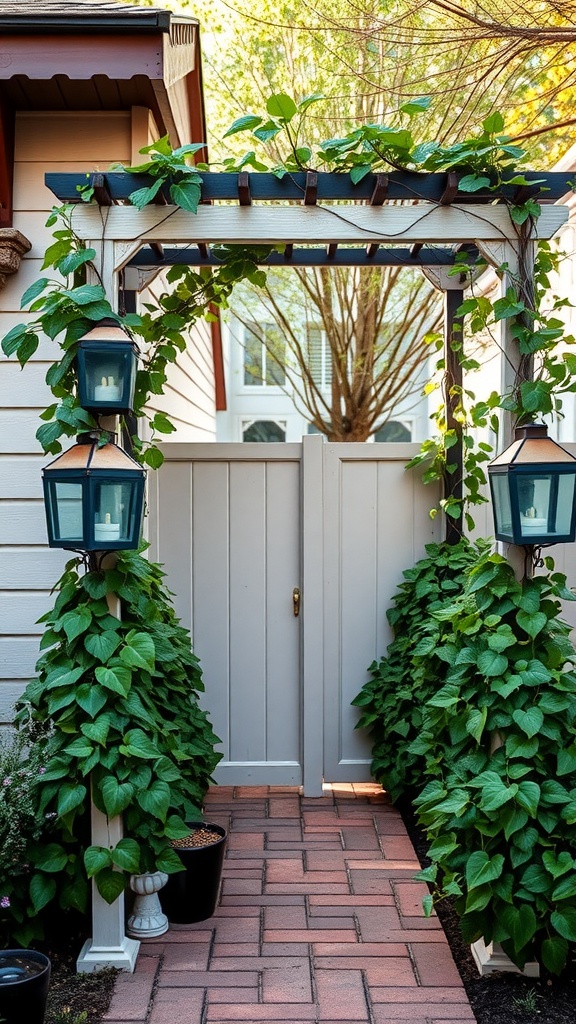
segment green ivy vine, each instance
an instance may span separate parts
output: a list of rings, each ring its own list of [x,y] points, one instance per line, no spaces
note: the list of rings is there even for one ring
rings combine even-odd
[[[43,754],[43,772],[36,780],[40,814],[49,816],[50,836],[29,849],[30,869],[27,888],[20,896],[19,916],[23,926],[56,898],[61,909],[87,910],[90,877],[95,879],[100,894],[111,904],[124,889],[127,874],[159,869],[170,873],[181,869],[181,863],[169,843],[187,834],[186,821],[200,819],[203,799],[220,756],[214,749],[218,740],[197,700],[203,688],[199,663],[191,649],[190,637],[175,615],[160,567],[136,552],[122,552],[114,568],[80,574],[80,559],[71,559],[57,585],[55,607],[40,620],[46,625],[36,677],[27,687],[18,706],[17,724],[27,728]],[[125,836],[115,845],[98,847],[88,843],[90,798],[108,818],[123,815]],[[109,597],[120,599],[121,619],[109,612]]]

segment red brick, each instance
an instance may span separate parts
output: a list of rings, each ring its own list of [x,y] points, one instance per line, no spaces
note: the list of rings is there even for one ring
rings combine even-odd
[[[282,1003],[250,1004],[240,1004],[230,1003],[208,1006],[206,1020],[212,1024],[218,1024],[225,1021],[246,1021],[251,1022],[264,1021],[268,1024],[277,1021],[292,1022],[304,1020],[317,1021],[317,1010],[315,1004]],[[185,1023],[190,1024],[190,1016]]]
[[[353,913],[351,913],[347,916],[321,916],[315,915],[310,917],[310,928],[325,930],[338,929],[353,930],[356,935],[356,925]],[[331,908],[336,910],[337,908]]]
[[[297,957],[304,958],[308,957],[310,950],[309,944],[300,942],[274,943],[265,943],[263,942],[261,946],[261,954],[270,957]]]
[[[476,1024],[476,1018],[470,1009],[466,1016],[466,1008],[461,1005],[450,1007],[444,1006],[436,1012],[428,1009],[423,1017],[414,1015],[414,1008],[408,999],[407,1004],[392,1004],[384,1006],[376,1003],[373,1008],[373,1016],[374,1024],[404,1024],[408,1021],[412,1024],[459,1024]],[[421,1013],[425,1012],[422,1008]]]
[[[289,884],[285,883],[272,883],[266,884],[265,891],[267,895],[287,895],[291,894],[296,895],[320,894],[349,895],[350,889],[348,884],[309,881],[305,882]]]
[[[234,917],[232,918],[217,919],[216,923],[216,943],[228,942],[258,942],[260,939],[260,921],[259,917]]]
[[[341,848],[328,850],[312,850],[306,853],[305,863],[307,871],[314,871],[326,869],[344,868],[350,859],[374,860],[376,852],[371,850],[361,851],[350,851]],[[378,851],[378,862],[381,857]]]
[[[291,930],[276,930],[264,931],[263,941],[271,943],[298,942],[314,942],[318,941],[344,943],[357,941],[356,933],[354,929],[349,929],[342,930],[317,930],[313,929]]]
[[[380,851],[379,839],[373,827],[369,828],[362,827],[352,828],[348,826],[342,828],[342,834],[345,848],[347,851],[354,850],[359,850]]]
[[[151,1014],[149,1020],[149,1024],[188,1024],[192,1021],[201,1019],[204,1002],[204,991],[200,989],[164,988],[157,990]]]
[[[296,860],[279,858],[268,862],[266,868],[266,882],[284,882],[286,883],[294,881],[299,882],[304,880],[304,869],[301,857]]]
[[[316,970],[315,978],[321,1018],[329,1018],[333,1020],[350,1021],[369,1021],[368,1013],[361,970],[354,970],[326,971]]]
[[[166,945],[163,968],[170,970],[189,971],[193,971],[198,970],[202,971],[206,970],[208,965],[209,949],[208,945],[204,946],[195,944],[182,943]]]
[[[241,956],[257,958],[259,953],[259,946],[258,942],[220,942],[216,941],[212,949],[212,958],[221,958]]]
[[[316,894],[310,895],[309,900],[311,914],[324,914],[332,910],[339,913],[342,908],[353,908],[364,906],[381,907],[395,905],[395,900],[388,881],[388,890],[382,894],[377,894],[338,896],[333,896],[322,894]]]
[[[417,859],[412,843],[407,836],[397,835],[381,837],[381,845],[384,858],[388,860],[403,860],[416,861]]]
[[[280,817],[292,817],[300,819],[300,807],[298,797],[274,797],[269,799],[269,814],[271,818]]]
[[[240,833],[232,832],[228,838],[227,847],[228,851],[239,850],[259,850],[263,849],[264,843],[264,838],[262,833]]]
[[[222,882],[222,893],[224,896],[233,895],[262,895],[262,879],[224,878]]]
[[[304,905],[307,890],[301,893],[292,891],[284,894],[270,894],[258,896],[247,894],[238,894],[226,895],[221,898],[222,907],[242,907],[246,906],[250,908],[272,906],[297,906]]]
[[[445,1004],[459,1006],[461,1012],[463,1007],[467,1007],[468,999],[464,989],[458,990],[453,988],[439,987],[418,987],[409,995],[409,1001],[412,1006],[424,1004],[436,1013],[440,1010],[444,1013]],[[405,994],[394,987],[387,986],[381,988],[376,985],[370,985],[370,995],[372,1002],[377,1003],[393,1004],[406,1002]]]
[[[303,961],[297,965],[285,966],[285,960],[278,960],[279,966],[265,969],[263,973],[262,985],[263,1003],[275,1003],[312,1002],[312,995],[311,974],[309,962]]]
[[[193,988],[199,987],[204,988],[215,986],[219,988],[229,987],[241,989],[245,987],[251,989],[257,987],[259,975],[258,970],[208,971],[202,971],[185,973],[163,969],[160,973],[158,983],[159,987],[178,987],[187,986]]]
[[[328,943],[320,941],[313,945],[313,952],[316,957],[327,956],[333,957],[340,956],[354,956],[367,957],[374,956],[387,957],[404,956],[408,955],[407,948],[405,944],[381,943]]]
[[[400,913],[404,916],[418,917],[423,918],[424,914],[422,903],[423,898],[429,893],[427,885],[423,882],[405,881],[399,881],[394,883],[393,887],[397,897]]]
[[[462,982],[447,944],[415,943],[412,947],[412,952],[414,959],[416,972],[423,986],[438,986],[439,982],[443,986],[462,986]]]
[[[367,980],[370,986],[374,984],[416,989],[417,983],[407,948],[403,956],[389,957],[366,957],[360,961],[354,957],[339,956],[335,957],[325,956],[315,958],[314,962],[317,969],[339,971],[343,969],[356,969],[360,967],[365,972]]]
[[[305,906],[303,905],[299,907],[274,907],[266,908],[264,912],[264,925],[265,929],[279,928],[292,929],[305,928],[307,925],[307,918]]]
[[[400,917],[396,908],[392,906],[380,907],[361,907],[359,906],[356,911],[356,915],[359,925],[361,938],[363,942],[376,941],[380,941],[383,934],[386,930],[393,929],[400,930],[401,926]]]
[[[134,974],[122,973],[118,976],[109,1008],[103,1019],[105,1021],[123,1021],[142,1022],[146,1020],[159,961],[155,956],[148,958],[140,958],[137,964],[137,968]]]
[[[231,998],[231,987],[221,988],[210,986],[207,991],[207,1000],[208,1004],[229,1003]],[[250,988],[237,988],[234,992],[234,999],[235,1003],[254,1003],[258,1002],[258,985]]]

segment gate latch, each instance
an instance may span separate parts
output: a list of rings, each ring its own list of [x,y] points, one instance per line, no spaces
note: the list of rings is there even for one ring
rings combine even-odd
[[[293,601],[293,612],[295,617],[299,617],[300,607],[300,591],[298,587],[294,587],[292,595]]]

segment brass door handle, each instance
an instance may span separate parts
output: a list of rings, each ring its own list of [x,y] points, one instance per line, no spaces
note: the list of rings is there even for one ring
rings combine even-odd
[[[300,607],[300,597],[301,597],[299,588],[295,587],[292,594],[293,604],[293,613],[295,617],[299,617]]]

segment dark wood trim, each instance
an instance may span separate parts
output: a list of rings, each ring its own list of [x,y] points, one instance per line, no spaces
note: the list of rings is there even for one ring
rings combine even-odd
[[[377,188],[379,175],[370,174],[354,186],[348,174],[317,172],[317,200],[353,200],[370,202],[375,195],[384,202],[395,200],[426,201],[440,203],[447,193],[448,177],[446,173],[418,174],[411,172],[394,172],[388,175],[388,187],[385,199]],[[248,174],[251,195],[253,200],[296,200],[302,202],[306,194],[306,173],[297,173],[286,175],[280,179],[268,172]],[[541,181],[541,185],[536,184],[530,188],[530,194],[544,204],[553,203],[572,191],[573,172],[545,172],[525,171],[524,175],[528,180]],[[202,172],[202,201],[238,200],[238,174],[225,172]],[[71,202],[80,201],[75,185],[85,183],[85,173],[47,173],[45,177],[46,186],[62,201]],[[131,192],[137,188],[149,186],[153,180],[144,175],[129,175],[120,172],[105,174],[109,192],[115,201],[126,200]],[[486,189],[471,193],[457,193],[454,200],[460,205],[485,205],[499,198],[514,202],[517,190],[515,185],[501,187],[497,193]]]
[[[210,322],[215,384],[215,403],[216,411],[227,411],[227,400],[225,383],[222,341],[221,324],[219,312],[216,307],[211,307],[210,311],[216,315],[217,319]]]
[[[299,247],[290,243],[285,245],[284,253],[274,252],[261,261],[263,265],[272,266],[292,265],[297,266],[403,266],[412,267],[435,266],[452,266],[455,261],[455,250],[451,248],[420,245],[417,255],[412,253],[413,247],[390,247],[376,246],[377,251],[372,254],[368,252],[369,247],[347,248],[334,243],[329,246]],[[217,266],[222,264],[204,242],[184,248],[164,248],[161,256],[156,255],[151,246],[144,246],[127,264],[132,267],[149,267],[178,265],[201,266]]]
[[[0,227],[11,227],[13,214],[13,183],[14,161],[14,142],[15,122],[14,111],[8,104],[4,97],[0,96]]]
[[[453,389],[461,391],[463,383],[463,376],[459,353],[453,346],[454,341],[457,350],[462,343],[463,325],[463,317],[456,315],[456,311],[463,301],[464,292],[458,289],[450,289],[444,292],[444,325],[445,339],[444,343],[445,365],[445,401],[447,429],[455,432],[457,443],[447,452],[447,460],[455,467],[453,472],[445,475],[445,497],[453,496],[458,499],[463,498],[463,453],[462,424],[456,419],[454,412],[460,400],[460,394],[451,394]],[[448,544],[457,544],[464,532],[462,516],[456,519],[446,515],[446,540]]]

